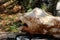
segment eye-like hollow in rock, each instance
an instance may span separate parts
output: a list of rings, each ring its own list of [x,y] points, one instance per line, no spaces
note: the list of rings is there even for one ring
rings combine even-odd
[[[29,26],[25,23],[24,22],[23,26],[27,27]]]

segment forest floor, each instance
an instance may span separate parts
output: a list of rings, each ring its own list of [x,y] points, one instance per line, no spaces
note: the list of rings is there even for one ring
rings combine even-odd
[[[15,32],[16,32],[16,28],[15,28],[17,25],[19,25],[18,19],[19,20],[17,15],[18,15],[18,13],[16,14],[10,14],[12,15],[6,14],[0,14],[0,32],[4,31],[5,32],[13,30]],[[18,24],[16,23],[18,22]],[[14,26],[15,26],[15,27],[14,27]]]

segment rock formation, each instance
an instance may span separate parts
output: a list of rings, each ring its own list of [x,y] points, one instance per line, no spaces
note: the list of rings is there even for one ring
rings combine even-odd
[[[33,9],[31,12],[29,12],[27,13],[22,16],[19,17],[19,18],[22,22],[23,23],[27,25],[28,26],[24,26],[22,30],[24,30],[24,31],[29,33],[32,34],[47,34],[52,35],[56,37],[60,37],[60,17],[55,17],[49,14],[43,10],[38,8]]]

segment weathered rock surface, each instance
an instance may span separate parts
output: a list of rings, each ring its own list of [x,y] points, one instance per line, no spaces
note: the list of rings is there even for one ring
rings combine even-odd
[[[56,37],[59,37],[60,39],[60,17],[55,17],[51,15],[50,15],[43,10],[38,8],[33,9],[31,12],[26,13],[24,16],[22,16],[19,17],[20,19],[23,23],[27,24],[27,26],[23,27],[22,31],[23,30],[31,34],[47,34],[52,35]]]

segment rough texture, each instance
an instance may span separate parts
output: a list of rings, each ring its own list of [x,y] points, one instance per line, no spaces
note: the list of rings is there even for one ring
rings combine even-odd
[[[49,35],[52,35],[56,37],[60,37],[60,17],[55,17],[46,13],[44,10],[38,8],[35,8],[33,11],[30,12],[28,14],[26,13],[24,16],[19,17],[20,19],[23,23],[27,24],[27,26],[23,27],[23,29],[21,29],[31,34],[49,34]],[[57,36],[56,36],[57,35]],[[58,36],[59,35],[59,36]]]

